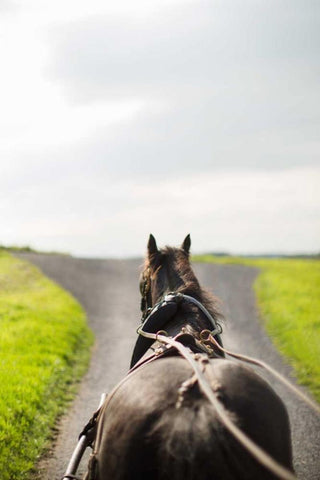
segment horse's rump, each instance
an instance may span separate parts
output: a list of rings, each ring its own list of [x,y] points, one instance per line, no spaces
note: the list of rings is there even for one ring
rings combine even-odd
[[[213,406],[199,389],[197,382],[192,381],[193,371],[187,362],[179,357],[170,357],[157,360],[141,367],[128,377],[107,402],[100,416],[92,463],[97,480],[111,478],[115,480],[151,479],[190,480],[272,479],[277,478],[255,461],[222,425]],[[286,410],[281,400],[263,379],[252,370],[240,364],[224,359],[213,359],[206,368],[206,375],[213,390],[235,423],[255,442],[281,464],[292,470],[292,460],[289,423]]]

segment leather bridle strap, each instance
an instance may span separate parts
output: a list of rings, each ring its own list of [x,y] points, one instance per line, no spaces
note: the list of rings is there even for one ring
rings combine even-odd
[[[247,451],[261,464],[279,478],[283,480],[296,480],[297,478],[293,473],[275,460],[266,452],[255,443],[241,430],[237,426],[230,418],[225,408],[213,392],[207,380],[199,367],[198,363],[186,347],[172,338],[159,334],[153,334],[146,332],[141,329],[138,329],[138,333],[148,338],[153,339],[176,348],[179,352],[188,362],[196,375],[199,386],[202,391],[214,407],[219,418],[222,423]]]

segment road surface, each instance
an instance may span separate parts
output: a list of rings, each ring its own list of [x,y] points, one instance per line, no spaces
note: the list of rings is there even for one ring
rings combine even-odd
[[[135,331],[140,319],[139,304],[138,277],[142,260],[116,260],[80,259],[71,257],[30,254],[19,255],[34,263],[47,275],[72,293],[83,306],[87,313],[89,323],[96,337],[96,341],[89,370],[82,382],[79,393],[68,413],[59,421],[58,434],[51,452],[40,463],[41,480],[60,480],[76,443],[79,432],[98,405],[101,393],[110,391],[113,386],[124,377],[127,371],[136,336]],[[226,320],[224,328],[223,339],[226,348],[259,358],[269,363],[280,372],[292,378],[292,371],[283,361],[264,332],[259,321],[252,284],[259,270],[236,265],[195,264],[194,268],[201,284],[207,287],[219,297]],[[320,480],[320,419],[306,406],[271,377],[267,377],[287,405],[291,423],[295,466],[298,477],[304,480]]]

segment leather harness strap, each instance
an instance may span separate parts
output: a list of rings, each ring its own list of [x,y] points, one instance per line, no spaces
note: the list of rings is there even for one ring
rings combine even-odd
[[[137,331],[138,333],[143,332],[155,333],[158,332],[177,314],[178,310],[183,302],[191,303],[197,306],[207,318],[212,328],[211,333],[216,339],[218,343],[222,346],[222,342],[220,336],[222,330],[220,325],[215,320],[205,307],[197,300],[195,298],[188,295],[176,292],[166,294],[163,300],[156,304],[151,310],[147,317]],[[137,338],[130,364],[131,369],[141,359],[154,342],[153,340],[141,334]]]

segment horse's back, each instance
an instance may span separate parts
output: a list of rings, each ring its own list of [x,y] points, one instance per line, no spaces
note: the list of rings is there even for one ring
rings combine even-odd
[[[167,357],[145,365],[131,374],[109,400],[100,418],[96,442],[94,459],[96,478],[100,480],[108,478],[119,479],[201,479],[269,479],[276,478],[255,461],[223,426],[214,407],[202,393],[193,378],[193,371],[187,362],[179,357]],[[205,373],[212,389],[232,420],[255,442],[264,449],[276,460],[292,470],[290,431],[287,413],[282,401],[265,381],[252,370],[238,363],[223,359],[214,359],[206,366]]]

